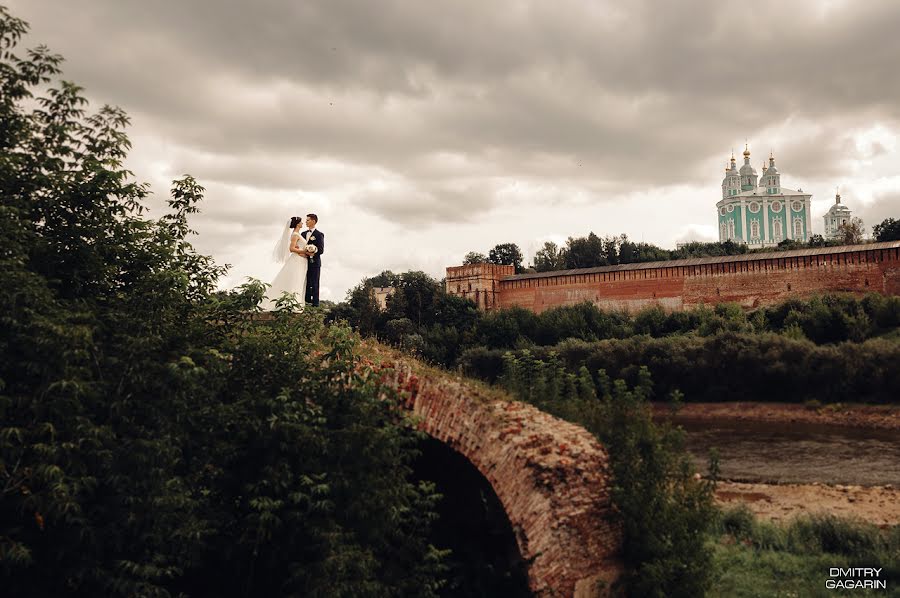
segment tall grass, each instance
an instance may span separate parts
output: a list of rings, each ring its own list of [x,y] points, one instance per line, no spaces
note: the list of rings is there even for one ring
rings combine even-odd
[[[881,569],[879,580],[886,581],[888,591],[855,589],[852,595],[900,596],[900,525],[883,530],[868,522],[829,515],[811,515],[798,517],[785,523],[775,523],[758,519],[745,506],[722,511],[714,524],[714,558],[716,577],[709,595],[734,597],[751,596],[833,596],[837,593],[824,587],[831,567],[875,567]]]

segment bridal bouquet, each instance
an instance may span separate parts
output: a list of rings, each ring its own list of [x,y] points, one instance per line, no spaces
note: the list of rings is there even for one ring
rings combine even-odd
[[[306,251],[312,254],[315,254],[318,250],[317,246],[313,244],[307,244],[305,248]]]

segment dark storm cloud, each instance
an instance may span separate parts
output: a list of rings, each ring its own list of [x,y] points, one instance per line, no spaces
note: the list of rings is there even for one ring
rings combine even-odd
[[[101,101],[119,104],[183,147],[221,159],[183,166],[227,183],[310,190],[327,187],[330,178],[293,165],[309,160],[345,164],[351,180],[376,172],[404,180],[403,190],[356,198],[356,204],[408,223],[458,218],[496,206],[497,194],[484,192],[462,197],[460,180],[471,176],[567,180],[591,190],[613,181],[637,190],[670,183],[708,182],[711,174],[700,169],[712,156],[723,161],[734,142],[747,137],[764,147],[754,148],[754,163],[768,153],[768,140],[756,137],[793,118],[820,126],[806,137],[790,139],[775,154],[792,158],[787,170],[799,176],[825,177],[837,174],[858,153],[845,129],[864,120],[895,128],[900,120],[900,78],[894,75],[900,51],[900,4],[891,0],[836,3],[825,13],[817,2],[733,3],[709,0],[612,2],[370,2],[339,0],[324,2],[195,0],[176,2],[30,0],[12,3],[13,11],[36,23],[37,37],[68,57],[67,73]],[[429,156],[462,156],[454,167]]]

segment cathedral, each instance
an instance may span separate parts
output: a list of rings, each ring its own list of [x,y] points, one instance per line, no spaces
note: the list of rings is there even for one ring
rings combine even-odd
[[[791,190],[781,186],[780,173],[775,165],[775,158],[771,153],[767,164],[763,163],[760,176],[750,163],[750,150],[747,146],[743,153],[744,163],[738,170],[733,154],[727,166],[722,184],[722,198],[716,205],[718,216],[719,240],[741,242],[753,247],[771,247],[787,239],[806,242],[812,234],[810,205],[811,195],[800,190]]]
[[[835,195],[835,203],[831,207],[824,217],[825,231],[825,239],[837,239],[841,238],[840,226],[851,221],[852,214],[849,208],[845,205],[841,203],[841,196],[839,192]]]

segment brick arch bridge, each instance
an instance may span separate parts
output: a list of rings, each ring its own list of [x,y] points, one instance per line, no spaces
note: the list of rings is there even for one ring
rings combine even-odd
[[[560,420],[524,403],[489,398],[474,386],[441,376],[416,375],[408,365],[399,362],[384,365],[385,383],[408,393],[404,406],[413,413],[420,429],[464,456],[488,481],[501,502],[513,529],[521,556],[527,565],[529,586],[536,596],[573,596],[591,598],[608,595],[608,586],[621,575],[621,530],[615,519],[610,497],[610,472],[606,450],[591,434],[579,426]]]

